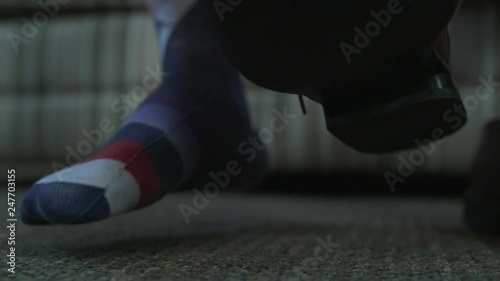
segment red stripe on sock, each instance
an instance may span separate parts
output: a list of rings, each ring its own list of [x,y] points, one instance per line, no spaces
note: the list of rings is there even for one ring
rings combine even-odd
[[[111,159],[126,163],[127,163],[125,168],[135,179],[140,187],[141,193],[140,199],[137,207],[139,208],[157,201],[161,196],[161,184],[159,176],[152,157],[147,152],[141,143],[125,140],[121,140],[109,145],[94,155],[85,160],[85,162],[100,159]],[[139,154],[137,153],[143,151]]]

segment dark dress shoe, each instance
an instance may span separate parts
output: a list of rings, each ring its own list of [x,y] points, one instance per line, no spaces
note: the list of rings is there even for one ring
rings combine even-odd
[[[466,123],[466,115],[456,113],[464,110],[459,94],[453,83],[446,63],[433,47],[433,43],[447,26],[460,4],[461,0],[421,0],[417,1],[403,0],[344,0],[336,1],[314,0],[241,0],[237,1],[224,1],[226,6],[214,5],[213,14],[218,26],[218,40],[228,58],[250,81],[268,89],[307,96],[323,105],[327,127],[331,133],[350,146],[364,152],[382,153],[413,147],[416,140],[429,139],[435,129],[442,129],[441,138],[456,131]]]

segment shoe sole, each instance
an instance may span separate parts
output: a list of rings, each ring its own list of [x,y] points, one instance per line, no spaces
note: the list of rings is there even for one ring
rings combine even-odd
[[[330,132],[346,144],[359,151],[369,153],[383,153],[406,149],[418,146],[419,144],[438,140],[450,135],[462,128],[467,121],[467,115],[463,104],[450,76],[446,74],[440,74],[429,78],[419,86],[403,96],[378,104],[360,109],[356,111],[343,114],[330,107],[324,108],[327,127]]]
[[[378,72],[374,70],[371,78],[365,80],[361,83],[352,83],[341,88],[329,89],[323,96],[323,103],[327,127],[329,131],[345,143],[362,152],[375,153],[383,153],[415,147],[420,143],[441,139],[452,134],[464,126],[467,120],[467,114],[459,93],[445,63],[431,47],[413,51],[389,61],[379,68]],[[332,91],[342,91],[346,93],[343,98],[335,97],[328,93]]]

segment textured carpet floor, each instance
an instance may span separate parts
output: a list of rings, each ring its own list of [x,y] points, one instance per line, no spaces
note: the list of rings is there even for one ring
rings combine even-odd
[[[154,206],[104,221],[85,225],[70,226],[31,227],[19,223],[17,229],[17,266],[15,275],[2,270],[0,280],[249,280],[500,280],[500,238],[476,236],[465,229],[461,222],[461,204],[459,200],[389,199],[302,198],[285,196],[223,194],[211,200],[207,208],[192,216],[187,225],[178,209],[180,203],[192,204],[192,194],[179,194],[165,199]],[[329,245],[316,256],[314,251],[330,239]],[[0,202],[7,202],[3,194]],[[3,238],[2,249],[6,246]]]

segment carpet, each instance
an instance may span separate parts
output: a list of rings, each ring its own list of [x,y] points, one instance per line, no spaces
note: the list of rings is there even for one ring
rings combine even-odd
[[[193,194],[182,193],[168,196],[153,206],[102,221],[84,225],[35,227],[18,223],[16,229],[16,274],[9,273],[5,262],[0,263],[5,269],[0,274],[0,280],[97,280],[101,281],[142,280],[500,280],[500,237],[475,235],[465,228],[461,220],[461,203],[459,199],[402,198],[359,198],[313,197],[223,193],[213,199],[193,205]],[[193,212],[188,223],[179,210],[179,205]],[[6,260],[6,232],[2,231],[2,259]],[[1,194],[2,213],[6,213],[6,194]],[[0,217],[5,225],[7,219]]]

